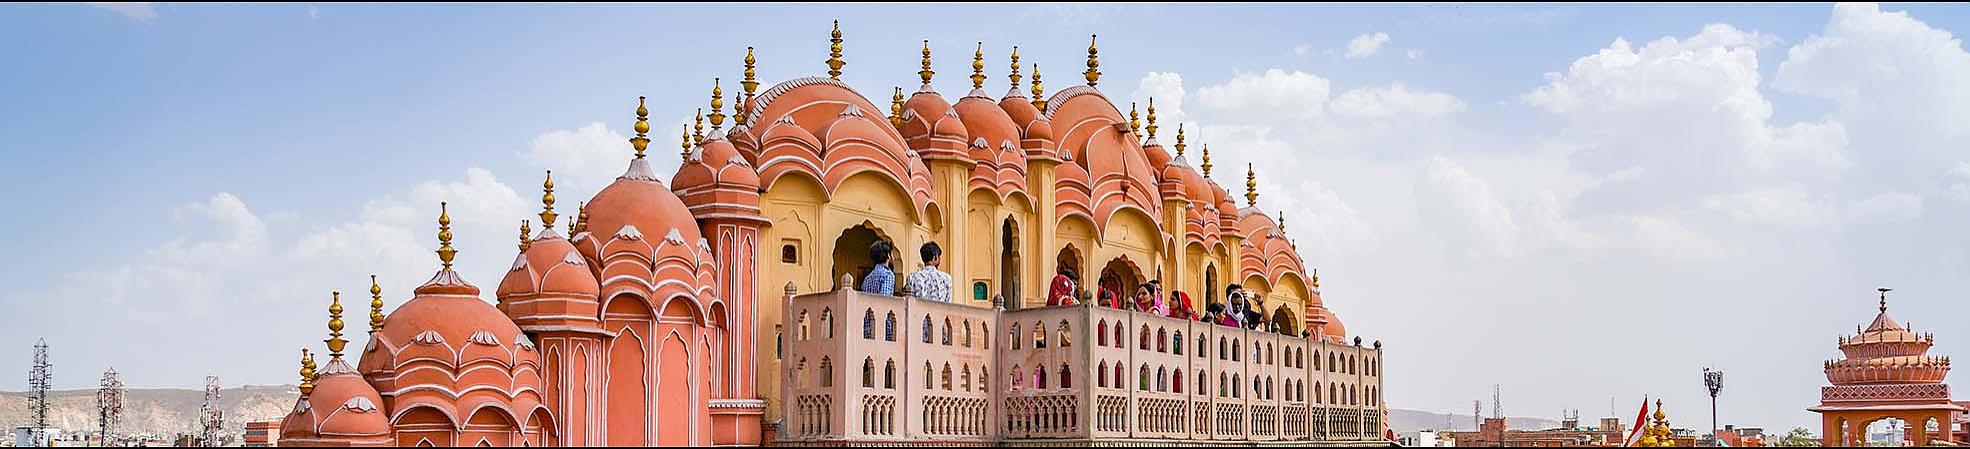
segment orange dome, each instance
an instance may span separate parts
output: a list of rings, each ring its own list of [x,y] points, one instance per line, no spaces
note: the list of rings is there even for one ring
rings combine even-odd
[[[1340,319],[1329,311],[1328,316],[1328,321],[1324,328],[1325,328],[1328,337],[1333,341],[1339,343],[1343,342],[1346,336],[1346,330]]]
[[[339,356],[330,360],[314,380],[315,386],[309,396],[297,402],[296,407],[282,423],[282,439],[302,441],[317,439],[331,439],[340,441],[384,439],[390,437],[392,429],[386,413],[380,409],[383,402],[378,392]]]
[[[1050,122],[1045,117],[1041,111],[1034,107],[1029,99],[1023,96],[1009,95],[998,102],[1001,108],[1021,131],[1021,145],[1029,158],[1058,158],[1054,143],[1054,131]]]
[[[910,148],[917,149],[927,157],[965,157],[964,152],[969,142],[969,134],[957,113],[941,95],[927,87],[910,96],[904,105],[903,124],[900,130]]]
[[[1156,140],[1152,138],[1146,141],[1142,146],[1145,157],[1149,163],[1151,168],[1160,173],[1173,159],[1170,153]]]
[[[663,235],[675,229],[687,242],[696,242],[702,237],[695,219],[679,198],[666,187],[651,173],[647,160],[639,158],[633,160],[628,171],[614,182],[597,193],[587,204],[591,211],[588,232],[603,239],[619,234],[627,227],[634,227],[639,234]]]
[[[529,249],[516,257],[514,264],[496,290],[496,296],[503,298],[515,295],[547,293],[564,293],[592,299],[599,294],[598,283],[587,266],[586,262],[568,240],[553,234],[551,229],[533,242]]]
[[[706,139],[690,160],[681,165],[677,174],[672,181],[671,189],[680,193],[704,188],[725,187],[743,190],[748,188],[756,193],[759,187],[759,177],[751,168],[750,163],[744,161],[735,145],[726,139],[726,135],[714,132],[713,136]],[[744,134],[735,132],[732,138]]]

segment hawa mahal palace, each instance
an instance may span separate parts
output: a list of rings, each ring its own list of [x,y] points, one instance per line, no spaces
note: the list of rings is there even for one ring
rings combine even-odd
[[[1248,165],[1244,208],[1212,179],[1209,147],[1193,169],[1181,126],[1170,148],[1159,143],[1153,99],[1143,128],[1133,105],[1126,114],[1099,90],[1098,47],[1088,45],[1084,84],[1046,95],[1037,64],[1024,86],[1016,47],[1010,54],[1010,91],[995,97],[986,92],[982,43],[971,63],[972,90],[953,100],[933,89],[929,45],[923,51],[920,90],[895,89],[886,108],[841,81],[843,35],[836,25],[825,76],[796,78],[759,90],[750,49],[728,130],[721,87],[712,88],[708,131],[681,135],[683,166],[665,180],[649,166],[647,108],[639,104],[625,172],[560,223],[549,173],[537,233],[523,222],[518,253],[487,301],[483,290],[454,271],[448,213],[439,213],[439,269],[388,314],[381,290],[372,284],[367,343],[348,347],[339,297],[331,304],[326,363],[303,350],[301,398],[278,426],[282,446],[1007,445],[1387,445],[1380,344],[1350,334],[1321,297],[1317,272],[1304,264],[1283,226],[1255,205],[1258,194]],[[1067,269],[1088,275],[1097,290],[1131,292],[1152,280],[1207,304],[1221,304],[1226,285],[1242,284],[1264,324],[1254,329],[1095,305],[1084,288],[1077,304],[1048,306],[1049,279]],[[901,248],[889,263],[900,274],[922,266],[912,253],[926,241],[950,248],[942,265],[956,292],[950,302],[859,292],[852,286],[874,268],[870,247],[879,240]]]

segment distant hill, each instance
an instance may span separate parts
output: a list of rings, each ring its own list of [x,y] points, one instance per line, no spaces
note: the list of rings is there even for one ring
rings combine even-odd
[[[183,432],[195,432],[198,427],[198,417],[203,401],[203,389],[125,389],[124,415],[116,429],[119,434],[148,433],[167,436]],[[291,411],[299,395],[295,386],[246,386],[222,389],[219,404],[223,411],[227,434],[242,434],[245,422],[275,420]],[[97,431],[98,425],[95,390],[58,390],[50,392],[50,424],[67,432]],[[7,429],[28,424],[32,418],[27,396],[20,392],[0,392],[0,427]]]
[[[1448,430],[1467,431],[1476,430],[1472,415],[1443,414],[1423,411],[1409,410],[1390,408],[1389,422],[1392,429],[1399,433],[1413,432],[1419,430]],[[1559,421],[1550,419],[1527,417],[1507,417],[1508,428],[1518,430],[1543,430],[1558,427]]]

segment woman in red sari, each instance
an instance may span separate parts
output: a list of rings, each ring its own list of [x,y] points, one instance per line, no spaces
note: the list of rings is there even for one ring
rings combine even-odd
[[[1075,283],[1078,279],[1077,273],[1072,268],[1065,268],[1053,278],[1047,297],[1047,306],[1073,305],[1077,302],[1074,296]]]

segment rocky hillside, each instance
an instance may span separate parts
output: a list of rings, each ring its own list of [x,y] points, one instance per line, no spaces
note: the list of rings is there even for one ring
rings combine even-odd
[[[1444,414],[1422,411],[1398,409],[1391,408],[1389,415],[1390,425],[1398,434],[1420,430],[1455,430],[1464,431],[1475,430],[1475,424],[1471,415]],[[1526,417],[1507,417],[1508,428],[1516,430],[1544,430],[1558,427],[1558,421],[1550,419]]]
[[[124,415],[117,429],[118,433],[146,433],[165,435],[195,431],[198,427],[198,417],[203,401],[203,391],[194,389],[126,389]],[[222,389],[220,403],[228,432],[234,434],[243,432],[244,422],[274,420],[291,410],[299,394],[295,386],[246,386]],[[95,390],[59,390],[50,392],[50,424],[65,431],[97,431],[98,425]],[[0,427],[9,429],[28,424],[32,418],[28,398],[21,392],[0,392]]]

